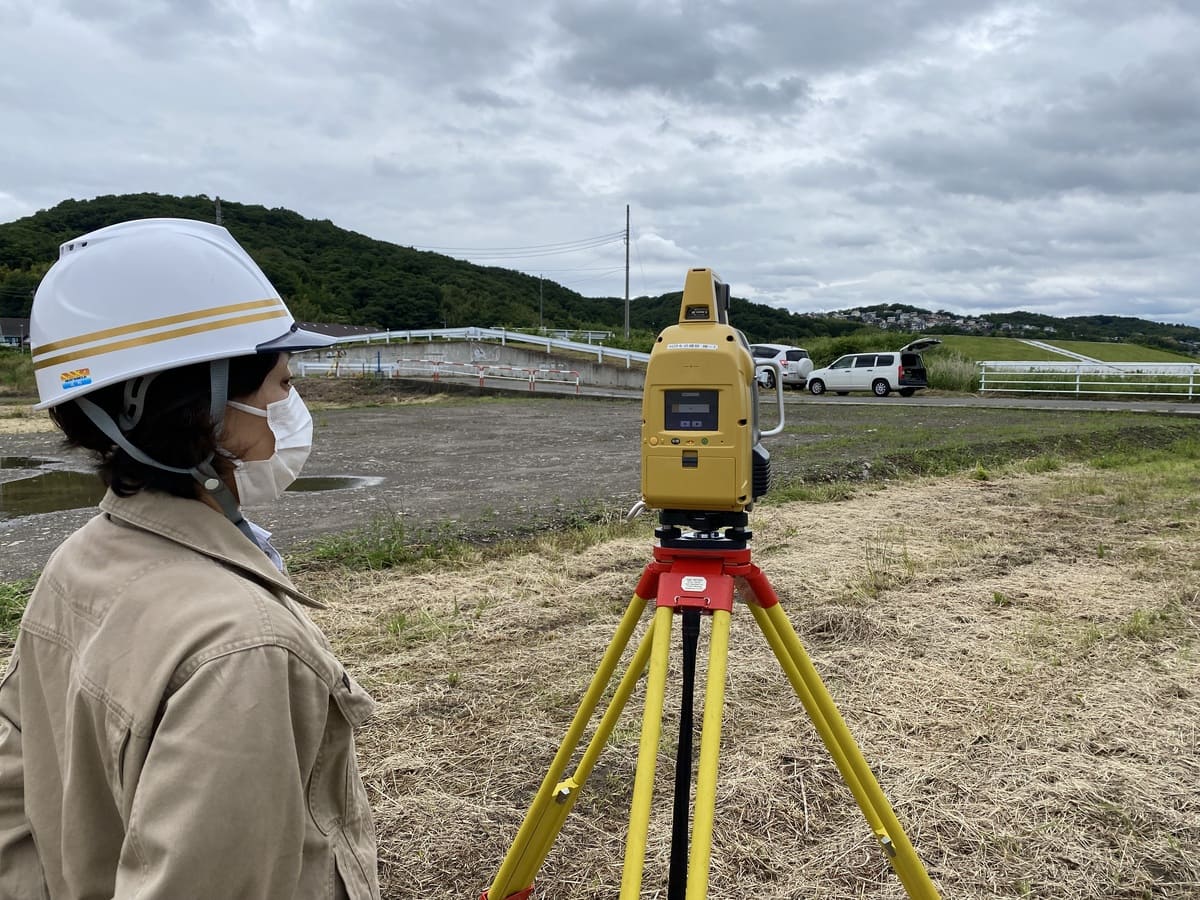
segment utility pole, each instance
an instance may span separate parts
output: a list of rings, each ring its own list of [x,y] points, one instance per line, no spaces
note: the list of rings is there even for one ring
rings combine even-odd
[[[624,336],[626,341],[630,339],[629,271],[630,227],[630,208],[628,203],[626,209],[625,252],[625,305]]]
[[[539,330],[544,332],[543,315],[543,276],[539,273]]]
[[[218,195],[215,199],[215,224],[219,226],[222,225],[222,220],[221,203]]]

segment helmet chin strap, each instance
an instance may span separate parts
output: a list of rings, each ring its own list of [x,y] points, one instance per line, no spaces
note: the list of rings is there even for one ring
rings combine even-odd
[[[248,539],[257,544],[232,492],[219,476],[212,464],[213,455],[211,452],[205,460],[190,468],[182,468],[165,465],[153,459],[132,444],[107,412],[85,397],[77,397],[76,401],[83,412],[101,431],[134,459],[146,465],[173,473],[190,475],[218,506],[227,519],[235,525]],[[228,359],[210,362],[210,416],[216,432],[220,432],[227,400],[228,384]]]

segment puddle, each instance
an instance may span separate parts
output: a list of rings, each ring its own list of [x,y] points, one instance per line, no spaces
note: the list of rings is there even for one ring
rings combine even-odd
[[[9,518],[95,506],[104,495],[106,489],[96,474],[66,471],[52,471],[32,477],[0,484],[0,520]]]
[[[375,486],[381,484],[384,479],[378,476],[301,476],[287,488],[288,492],[309,492],[352,489]]]
[[[34,469],[39,468],[53,461],[52,460],[39,458],[0,456],[0,469]]]
[[[0,520],[30,515],[83,508],[95,506],[105,494],[104,486],[93,472],[50,471],[30,477],[0,484]],[[375,476],[302,476],[287,489],[292,492],[312,492],[353,489],[378,485],[385,479]],[[0,457],[0,468],[36,469],[54,460],[19,457]]]

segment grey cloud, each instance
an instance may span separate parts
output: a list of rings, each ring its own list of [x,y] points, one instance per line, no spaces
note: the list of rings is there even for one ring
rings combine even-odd
[[[460,87],[455,90],[454,95],[464,105],[480,108],[503,109],[519,108],[528,104],[489,89],[477,87]]]
[[[437,0],[412,0],[403,4],[381,3],[376,0],[346,0],[320,11],[322,29],[333,39],[327,50],[332,60],[354,72],[366,71],[391,80],[402,80],[408,85],[450,94],[456,85],[479,83],[485,78],[500,79],[528,60],[543,30],[534,4],[513,4],[499,0],[457,0],[452,4]]]
[[[623,4],[561,4],[554,15],[567,43],[567,54],[558,67],[560,75],[569,81],[616,94],[642,90],[667,97],[684,99],[702,106],[738,108],[744,111],[786,111],[804,105],[811,91],[806,80],[792,71],[745,66],[745,52],[722,45],[720,7],[697,4],[676,12],[663,5]]]
[[[1083,79],[1053,102],[1027,126],[1016,129],[1031,145],[1042,149],[1086,152],[1100,146],[1111,153],[1150,150],[1165,152],[1193,150],[1200,142],[1200,56],[1190,53],[1161,55],[1116,73],[1098,73]]]
[[[649,173],[644,177],[630,181],[629,189],[640,205],[655,209],[690,210],[719,207],[744,201],[747,196],[744,186],[733,180],[716,178],[709,179],[685,176],[681,178],[664,179],[661,173]]]
[[[845,189],[868,190],[870,186],[880,181],[880,172],[875,168],[858,161],[842,160],[824,160],[819,162],[796,164],[786,171],[785,176],[788,183],[796,187],[806,189]]]
[[[819,240],[822,245],[831,247],[859,249],[876,246],[882,243],[880,236],[873,232],[836,232],[823,235]]]
[[[913,46],[927,30],[966,20],[995,5],[986,1],[927,0],[900,4],[882,4],[865,0],[818,0],[802,4],[781,1],[746,4],[695,2],[675,7],[636,0],[559,3],[554,11],[555,20],[564,33],[567,49],[559,71],[570,81],[614,93],[642,90],[688,100],[700,106],[738,108],[745,112],[784,112],[802,109],[811,101],[811,77],[874,61]]]
[[[868,153],[881,167],[945,193],[987,197],[1010,202],[1033,197],[1079,191],[1118,196],[1200,191],[1200,58],[1196,53],[1160,53],[1110,71],[1099,70],[1062,83],[1021,84],[1026,97],[987,107],[969,119],[951,119],[948,107],[954,103],[970,106],[976,99],[966,93],[939,95],[934,117],[951,124],[939,128],[930,123],[907,131],[875,138]],[[934,81],[938,69],[926,71],[923,81]],[[905,88],[916,92],[922,84],[916,79]],[[899,101],[903,96],[894,84],[892,96]]]
[[[1075,313],[1127,308],[1197,318],[1200,157],[1200,27],[1193,2],[1112,0],[904,0],[755,0],[605,0],[343,2],[102,0],[0,0],[0,55],[12,63],[0,77],[0,111],[14,127],[0,132],[5,211],[49,207],[65,197],[150,189],[281,206],[399,244],[489,246],[543,243],[619,228],[631,202],[634,228],[649,235],[634,261],[633,288],[647,294],[679,289],[686,265],[711,265],[754,297],[794,308],[834,308],[894,300],[965,311],[1022,307]]]
[[[169,55],[181,47],[196,50],[196,40],[220,43],[235,43],[249,41],[253,35],[243,5],[225,0],[65,0],[63,7],[68,14],[108,33],[114,38],[145,57],[161,57]]]
[[[962,24],[998,5],[996,0],[918,0],[902,3],[880,3],[873,0],[818,0],[802,3],[777,0],[768,3],[732,4],[722,7],[730,25],[742,24],[752,28],[757,36],[758,59],[775,64],[787,61],[801,72],[816,73],[845,70],[870,62],[876,64],[896,53],[910,49],[930,30]]]
[[[1102,146],[1088,153],[1058,152],[1023,144],[1007,134],[957,135],[918,132],[880,142],[875,151],[876,159],[889,162],[901,177],[917,177],[939,191],[954,194],[975,195],[1009,201],[1052,193],[1091,191],[1103,194],[1122,195],[1168,192],[1200,193],[1200,157],[1189,154],[1139,152],[1134,154],[1107,153]]]

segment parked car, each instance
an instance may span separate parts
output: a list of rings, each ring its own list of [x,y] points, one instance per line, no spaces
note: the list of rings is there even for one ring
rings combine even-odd
[[[937,338],[920,338],[895,351],[845,354],[828,366],[810,371],[807,383],[811,394],[819,395],[831,390],[841,396],[851,391],[868,390],[880,397],[885,397],[894,390],[904,397],[912,396],[916,390],[928,387],[927,372],[919,351],[942,342]]]
[[[783,369],[783,383],[785,387],[791,386],[803,389],[807,382],[808,375],[814,365],[807,350],[797,347],[775,344],[751,344],[750,348],[756,363],[762,361],[777,360]],[[771,368],[757,369],[757,378],[760,385],[769,389],[775,386],[775,370]]]

